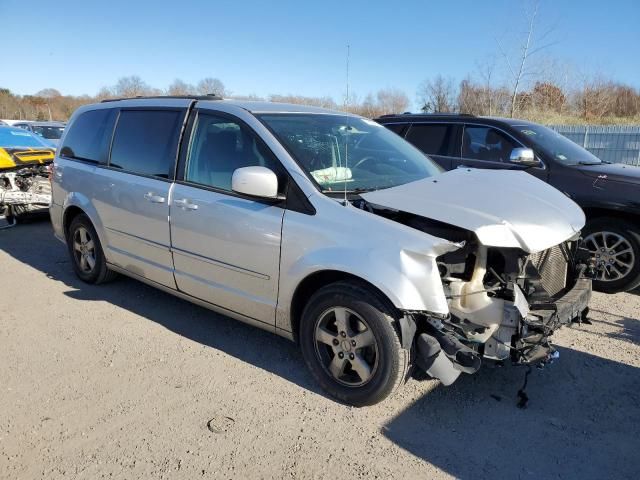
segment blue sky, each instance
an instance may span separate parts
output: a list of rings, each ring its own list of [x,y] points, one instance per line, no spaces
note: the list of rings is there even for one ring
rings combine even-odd
[[[344,94],[346,45],[351,44],[351,89],[361,97],[384,87],[399,87],[413,100],[420,81],[441,73],[459,80],[492,57],[496,59],[498,77],[505,73],[495,40],[499,37],[508,49],[523,30],[523,6],[530,2],[501,0],[397,1],[324,0],[320,2],[286,1],[138,1],[134,0],[80,1],[0,0],[0,21],[2,36],[0,63],[0,86],[23,95],[51,86],[66,94],[95,94],[102,86],[115,84],[119,77],[137,74],[154,87],[164,88],[176,77],[193,84],[205,76],[219,77],[234,94],[297,94],[313,96],[328,95],[340,100]],[[607,76],[640,88],[640,1],[542,1],[540,9],[540,31],[552,26],[554,44],[541,54],[554,57],[575,72],[601,72]]]

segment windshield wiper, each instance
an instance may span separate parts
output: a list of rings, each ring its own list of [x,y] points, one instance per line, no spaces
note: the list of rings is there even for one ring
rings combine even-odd
[[[604,163],[606,163],[601,161],[597,162],[582,161],[578,161],[575,163],[569,165],[577,166],[575,165],[587,166],[600,165]]]

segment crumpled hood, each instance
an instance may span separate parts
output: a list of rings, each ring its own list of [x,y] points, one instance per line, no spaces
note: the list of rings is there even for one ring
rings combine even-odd
[[[487,246],[520,248],[529,253],[534,253],[554,246],[574,236],[585,225],[585,217],[580,207],[558,190],[524,172],[501,170],[487,170],[463,168],[395,187],[361,194],[364,199],[373,204],[410,213],[473,231],[481,243]]]

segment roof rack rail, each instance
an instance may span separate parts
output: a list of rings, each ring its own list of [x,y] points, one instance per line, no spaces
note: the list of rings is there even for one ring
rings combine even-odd
[[[389,114],[382,115],[378,118],[396,117],[405,115],[420,116],[431,116],[435,117],[442,116],[456,116],[475,117],[475,115],[467,113],[444,112],[430,113],[421,113],[403,112],[405,113]]]
[[[216,94],[209,94],[205,95],[167,95],[145,96],[124,97],[114,98],[110,98],[102,100],[101,103],[112,102],[124,100],[147,99],[180,99],[203,100],[223,100],[223,97]]]

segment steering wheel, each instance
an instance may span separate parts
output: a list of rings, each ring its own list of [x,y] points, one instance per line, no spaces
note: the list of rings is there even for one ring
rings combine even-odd
[[[358,167],[369,160],[373,159],[374,161],[376,157],[372,156],[365,156],[355,164],[352,168],[354,168],[354,169]]]

